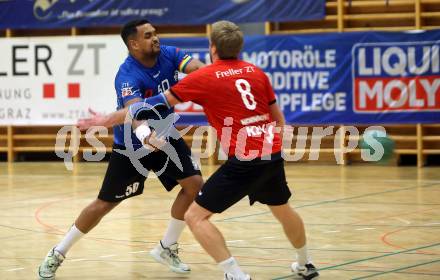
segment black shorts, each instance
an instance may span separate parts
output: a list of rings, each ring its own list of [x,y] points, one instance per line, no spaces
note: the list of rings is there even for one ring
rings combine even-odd
[[[114,145],[110,158],[108,166],[98,198],[108,202],[118,202],[130,197],[142,194],[144,187],[145,176],[139,173],[128,157],[115,151],[115,149],[125,150],[125,146]],[[170,143],[175,149],[179,158],[183,171],[169,158],[165,152],[161,151],[153,152],[140,159],[140,162],[145,169],[156,172],[161,171],[161,175],[157,176],[167,191],[171,191],[178,183],[177,181],[194,175],[201,175],[200,169],[197,164],[192,158],[191,151],[182,138],[177,140],[171,139]]]
[[[256,159],[251,161],[243,162],[235,158],[230,158],[207,180],[195,201],[201,206],[214,213],[220,213],[227,209],[247,195],[251,205],[256,201],[270,206],[281,205],[287,203],[291,195],[286,179],[284,169],[284,161],[281,157],[281,154],[274,154],[271,161],[267,160]]]

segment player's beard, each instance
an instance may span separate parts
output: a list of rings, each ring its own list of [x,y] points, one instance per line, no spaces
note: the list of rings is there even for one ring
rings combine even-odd
[[[151,52],[147,53],[144,53],[144,58],[148,60],[153,60],[157,59],[157,58],[160,54],[161,51],[160,46],[157,48],[156,48],[153,46],[152,45]]]
[[[159,42],[156,44],[153,43],[151,47],[151,52],[154,56],[155,53],[155,55],[159,55],[161,51],[160,44]]]

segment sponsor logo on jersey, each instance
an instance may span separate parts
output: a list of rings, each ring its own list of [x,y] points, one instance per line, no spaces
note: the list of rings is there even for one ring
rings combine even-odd
[[[127,83],[123,83],[122,85],[121,92],[122,97],[125,97],[133,95],[135,93],[132,90],[132,86],[131,88],[128,82]]]
[[[264,121],[268,121],[270,119],[269,114],[264,114],[262,115],[257,115],[243,119],[241,120],[241,124],[244,125],[248,125],[250,124],[259,122]]]
[[[260,137],[264,134],[266,138],[265,138],[268,143],[272,143],[272,142],[274,138],[274,125],[272,124],[261,124],[263,125],[248,126],[244,127],[246,128],[247,135],[250,137]]]

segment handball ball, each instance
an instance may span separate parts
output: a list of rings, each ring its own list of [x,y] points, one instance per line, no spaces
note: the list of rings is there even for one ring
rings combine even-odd
[[[360,140],[359,146],[362,150],[362,159],[369,161],[374,161],[380,163],[384,163],[388,162],[393,155],[395,146],[395,142],[390,138],[387,135],[385,131],[377,130],[366,130],[361,141]]]

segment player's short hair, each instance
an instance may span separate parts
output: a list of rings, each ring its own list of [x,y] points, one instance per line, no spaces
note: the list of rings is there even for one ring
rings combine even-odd
[[[136,19],[138,20],[133,20],[125,24],[124,25],[121,30],[121,35],[122,39],[127,47],[128,47],[128,41],[130,36],[137,34],[137,27],[141,25],[147,24],[151,24],[148,20],[144,19]]]
[[[223,20],[215,22],[212,26],[212,30],[210,36],[210,40],[212,44],[216,46],[218,55],[220,59],[227,59],[238,58],[241,50],[243,46],[243,33],[237,25],[232,22]]]

